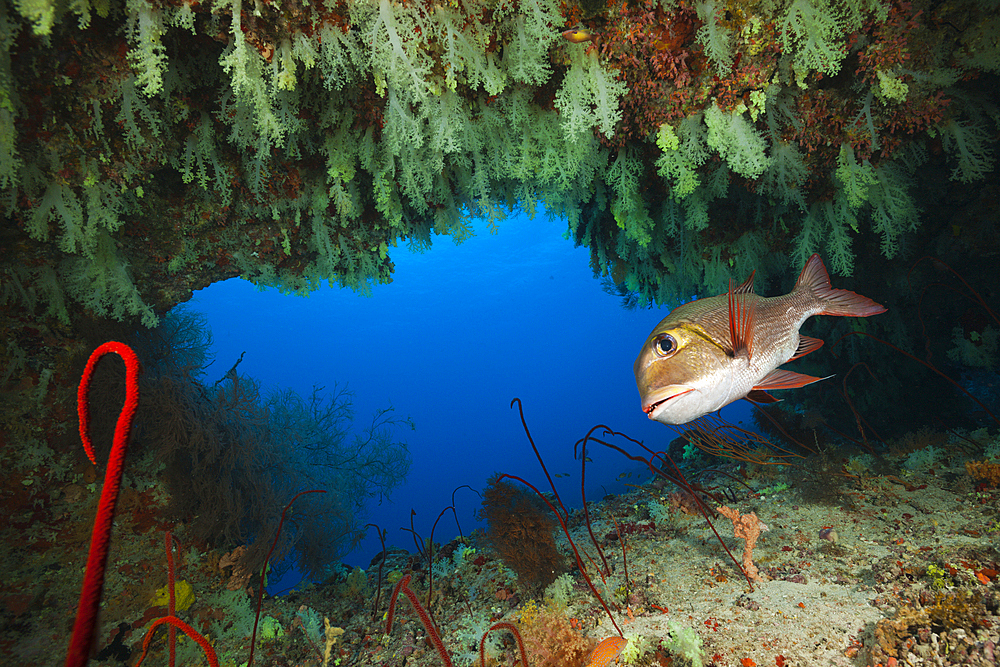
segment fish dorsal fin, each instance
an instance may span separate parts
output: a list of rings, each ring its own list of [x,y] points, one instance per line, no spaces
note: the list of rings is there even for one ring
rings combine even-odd
[[[789,360],[789,361],[797,359],[817,350],[824,344],[823,340],[802,335],[800,334],[799,343],[794,355]]]
[[[754,281],[755,271],[752,271],[750,276],[741,284],[735,288],[734,292],[737,294],[741,294],[746,293],[750,294],[754,293],[753,285]]]
[[[730,280],[728,295],[728,307],[731,349],[734,355],[744,348],[747,352],[747,356],[752,358],[753,338],[753,326],[755,315],[755,300],[749,298],[753,293],[753,272],[748,279],[738,287],[734,287],[734,282]]]
[[[768,391],[772,390],[798,388],[828,378],[823,378],[806,375],[787,370],[779,369],[775,369],[766,375],[758,384],[753,387],[751,391]]]

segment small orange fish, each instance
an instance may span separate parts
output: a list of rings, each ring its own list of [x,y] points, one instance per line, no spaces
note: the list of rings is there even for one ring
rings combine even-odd
[[[561,33],[563,38],[573,43],[582,43],[588,41],[593,41],[594,35],[591,31],[585,28],[573,28],[565,31]]]
[[[585,667],[606,667],[614,663],[618,658],[620,654],[627,644],[628,640],[622,637],[611,637],[600,642],[591,655]]]

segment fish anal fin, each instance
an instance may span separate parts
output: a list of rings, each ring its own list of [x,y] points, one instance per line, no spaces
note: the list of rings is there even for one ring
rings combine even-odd
[[[818,349],[823,346],[824,342],[823,340],[802,335],[799,338],[799,343],[794,355],[788,361],[798,359]]]
[[[767,404],[779,402],[783,399],[779,399],[764,391],[759,389],[752,389],[744,398],[749,401],[756,404]]]
[[[733,355],[745,349],[748,357],[752,359],[753,337],[753,327],[757,300],[750,298],[753,293],[753,272],[748,279],[738,287],[734,287],[734,282],[730,280],[728,296],[730,338]]]
[[[810,376],[783,369],[776,369],[767,374],[758,384],[753,387],[751,391],[768,391],[772,390],[798,388],[825,379],[820,377]]]

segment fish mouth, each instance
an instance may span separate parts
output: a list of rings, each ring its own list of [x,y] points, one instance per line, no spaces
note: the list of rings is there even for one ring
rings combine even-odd
[[[649,418],[655,420],[657,416],[664,408],[666,403],[671,400],[695,390],[694,387],[686,385],[670,385],[657,391],[651,398],[652,400],[643,403],[642,408]]]

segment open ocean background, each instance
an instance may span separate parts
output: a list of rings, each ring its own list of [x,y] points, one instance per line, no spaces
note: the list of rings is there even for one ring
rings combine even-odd
[[[306,297],[286,295],[235,278],[198,291],[190,306],[207,316],[214,338],[215,361],[205,378],[221,375],[246,351],[238,370],[261,381],[263,391],[289,387],[307,397],[315,386],[347,385],[354,394],[355,428],[364,429],[376,409],[392,405],[397,416],[411,418],[416,429],[397,432],[408,443],[413,462],[407,480],[387,501],[370,503],[368,520],[388,530],[386,543],[415,551],[409,528],[412,508],[417,532],[426,538],[440,511],[452,503],[452,490],[464,484],[480,490],[495,471],[519,475],[546,491],[546,483],[510,399],[522,398],[529,428],[551,474],[567,475],[554,480],[566,505],[580,507],[580,462],[573,459],[573,444],[599,422],[663,450],[676,435],[642,413],[631,367],[646,336],[671,308],[624,310],[620,298],[605,293],[589,267],[589,251],[564,238],[565,222],[517,213],[502,222],[494,235],[478,222],[475,236],[458,245],[446,237],[437,237],[431,250],[418,254],[400,246],[389,251],[396,268],[392,284],[374,286],[370,298],[346,289],[325,287]],[[614,451],[597,446],[588,449],[593,462],[587,466],[587,498],[595,500],[649,477]],[[479,496],[464,488],[454,498],[464,534],[478,526]],[[374,530],[344,562],[365,568],[382,547]],[[459,534],[450,512],[439,524],[434,540],[443,544]],[[742,401],[722,410],[726,420],[749,422],[750,406]]]

